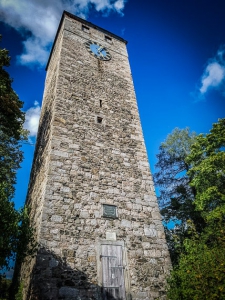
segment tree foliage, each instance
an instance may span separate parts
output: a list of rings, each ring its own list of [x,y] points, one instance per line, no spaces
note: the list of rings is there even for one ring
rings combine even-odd
[[[4,68],[5,67],[9,66],[10,58],[6,49],[0,49],[0,232],[1,230],[0,239],[0,267],[8,266],[9,260],[13,253],[15,252],[18,226],[19,216],[18,212],[15,210],[13,202],[10,201],[14,195],[14,185],[16,182],[16,171],[19,167],[22,160],[22,154],[19,142],[21,138],[22,126],[24,119],[24,113],[21,111],[22,103],[14,91],[11,86],[12,81]]]
[[[0,299],[3,300],[7,300],[9,297],[9,290],[11,282],[11,280],[9,279],[5,279],[7,278],[0,277]]]
[[[154,181],[160,192],[160,196],[158,198],[162,216],[165,225],[171,222],[177,223],[175,227],[169,229],[166,225],[165,228],[166,236],[173,265],[175,265],[178,261],[180,253],[183,251],[183,241],[189,234],[187,228],[187,221],[191,220],[195,225],[197,230],[200,232],[204,226],[204,221],[202,218],[200,213],[195,210],[194,202],[195,196],[195,188],[190,185],[190,178],[187,173],[190,168],[190,164],[186,162],[186,158],[190,153],[191,147],[195,142],[197,136],[195,132],[190,132],[189,128],[182,129],[176,128],[168,135],[166,141],[160,144],[159,153],[157,156],[158,160],[156,165],[157,171],[154,175]]]
[[[225,119],[220,119],[213,127],[209,134],[204,135],[202,134],[197,137],[195,142],[191,147],[190,153],[185,160],[190,167],[187,173],[190,179],[189,185],[195,189],[195,197],[193,202],[195,210],[200,214],[205,223],[204,228],[200,231],[196,230],[196,224],[190,220],[187,221],[187,230],[190,235],[183,238],[182,245],[183,247],[179,257],[178,263],[172,272],[169,281],[168,298],[172,300],[185,299],[183,300],[225,299],[225,254],[224,250],[225,246],[225,208],[224,210],[225,195]]]
[[[21,110],[23,103],[19,98],[12,88],[12,80],[7,72],[4,68],[9,66],[10,58],[6,49],[0,49],[0,269],[9,268],[11,261],[17,259],[20,264],[28,253],[29,254],[34,251],[35,244],[33,240],[33,231],[29,223],[29,219],[27,209],[26,207],[20,210],[16,210],[12,201],[15,192],[16,172],[18,169],[23,158],[23,154],[20,148],[22,140],[26,139],[27,132],[23,129],[23,125],[25,118],[25,113]]]
[[[158,160],[156,167],[159,171],[154,174],[154,179],[156,186],[158,186],[160,190],[160,196],[158,197],[164,221],[168,222],[172,220],[179,220],[182,224],[186,222],[186,220],[190,218],[189,214],[193,213],[192,203],[194,198],[194,191],[189,184],[189,178],[186,173],[189,169],[189,164],[187,164],[185,160],[190,151],[191,145],[195,142],[196,136],[195,132],[190,132],[189,128],[183,129],[175,128],[172,133],[168,135],[166,141],[160,144],[159,153],[157,156]]]
[[[1,131],[9,137],[19,140],[21,139],[21,130],[24,122],[25,114],[21,110],[23,106],[23,102],[19,100],[18,96],[12,88],[11,84],[13,80],[10,77],[8,73],[4,68],[10,66],[10,58],[8,54],[9,51],[5,49],[0,49],[0,107],[0,127]],[[1,35],[0,38],[1,40]]]
[[[216,300],[225,299],[225,235],[224,224],[220,223],[215,225],[212,224],[204,230],[204,232],[200,235],[192,231],[192,237],[184,240],[184,247],[185,251],[181,254],[179,261],[179,265],[175,266],[168,281],[169,287],[167,295],[168,299],[175,300]]]
[[[214,124],[210,133],[204,136],[202,134],[198,136],[196,142],[191,148],[191,152],[186,161],[192,166],[188,173],[191,180],[191,185],[196,191],[195,203],[197,211],[201,211],[203,216],[208,221],[217,219],[224,220],[225,214],[225,142],[225,119],[220,119],[218,123]]]
[[[0,49],[0,190],[1,200],[5,197],[7,199],[11,198],[14,194],[14,185],[16,182],[16,171],[19,167],[23,157],[19,142],[25,138],[23,127],[25,117],[25,113],[21,111],[23,104],[19,99],[17,95],[12,88],[12,80],[7,72],[4,68],[9,66],[10,61],[10,57],[8,55],[8,50],[4,49]]]

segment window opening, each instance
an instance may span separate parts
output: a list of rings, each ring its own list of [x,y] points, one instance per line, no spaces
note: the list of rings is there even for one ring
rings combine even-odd
[[[100,107],[102,107],[102,100],[99,101]]]
[[[103,118],[98,116],[97,119],[97,123],[100,124],[102,123],[103,119]]]
[[[109,43],[112,43],[112,38],[108,36],[105,36],[105,40]]]
[[[84,25],[82,25],[82,30],[85,32],[89,33],[89,27],[88,27]]]

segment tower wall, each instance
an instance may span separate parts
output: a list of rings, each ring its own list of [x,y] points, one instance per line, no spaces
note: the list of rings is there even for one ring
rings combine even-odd
[[[99,28],[68,13],[64,13],[62,21],[48,66],[41,118],[27,201],[31,207],[31,217],[37,230],[37,239],[40,245],[36,258],[24,264],[22,272],[28,299],[164,299],[165,291],[165,278],[169,270],[170,260],[146,152],[138,111],[125,42],[114,35]],[[113,273],[107,278],[104,264],[111,259],[113,264],[115,255],[120,256],[119,265],[112,266],[124,281],[118,293],[112,289],[103,288],[106,282],[116,280]],[[96,41],[108,49],[111,55],[111,61],[102,61],[86,51],[85,43],[89,40]],[[104,212],[113,208],[115,214],[110,216]]]

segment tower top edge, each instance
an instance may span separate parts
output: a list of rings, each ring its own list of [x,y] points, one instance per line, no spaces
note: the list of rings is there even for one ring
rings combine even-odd
[[[58,27],[53,44],[51,50],[47,64],[45,70],[47,71],[51,58],[54,47],[60,30],[64,19],[67,16],[83,24],[98,30],[106,34],[108,34],[115,38],[116,39],[121,41],[125,43],[126,45],[128,42],[126,40],[115,34],[107,30],[92,23],[73,14],[64,10]]]

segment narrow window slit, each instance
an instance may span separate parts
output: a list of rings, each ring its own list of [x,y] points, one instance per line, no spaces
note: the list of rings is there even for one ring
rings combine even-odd
[[[100,124],[102,123],[103,119],[103,118],[98,116],[97,119],[97,123]]]
[[[100,100],[99,103],[100,107],[102,107],[102,100]]]

